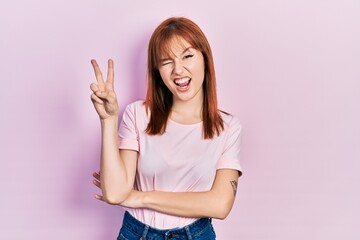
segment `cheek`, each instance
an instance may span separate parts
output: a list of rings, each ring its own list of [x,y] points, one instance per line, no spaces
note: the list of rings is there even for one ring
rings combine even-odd
[[[161,77],[163,81],[166,81],[169,77],[169,72],[168,74],[169,71],[165,68],[161,68],[159,71]]]
[[[162,80],[164,79],[164,75],[162,71],[159,71],[160,76]]]
[[[203,64],[199,64],[201,65],[197,65],[194,69],[194,70],[196,73],[196,74],[200,81],[202,81],[204,79],[205,73],[205,68]]]
[[[170,82],[168,73],[166,71],[162,70],[163,71],[159,71],[161,79],[168,89],[170,89]]]
[[[196,77],[203,78],[205,74],[205,64],[203,58],[199,58],[197,59],[195,60],[197,61],[192,62],[191,66],[188,66],[192,69],[191,71],[195,74],[198,76]],[[201,80],[203,80],[202,78]]]

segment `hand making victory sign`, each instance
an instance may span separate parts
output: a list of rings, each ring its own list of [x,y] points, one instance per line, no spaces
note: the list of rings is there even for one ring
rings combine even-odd
[[[91,95],[91,99],[98,114],[101,120],[104,120],[110,117],[118,117],[118,104],[116,95],[114,89],[114,69],[113,60],[109,59],[108,62],[108,70],[107,77],[106,81],[103,80],[103,76],[98,64],[97,64],[96,60],[92,59],[91,62],[92,66],[93,66],[97,81],[97,83],[93,83],[89,86],[93,92]]]

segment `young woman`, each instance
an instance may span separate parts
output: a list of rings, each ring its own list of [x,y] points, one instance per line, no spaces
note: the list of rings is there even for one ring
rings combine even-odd
[[[241,124],[235,117],[218,110],[217,103],[215,73],[210,45],[200,28],[189,19],[172,17],[166,20],[157,27],[150,40],[148,50],[148,87],[145,101],[137,101],[127,106],[118,130],[118,104],[114,89],[114,74],[113,61],[109,59],[107,78],[105,82],[96,60],[91,60],[96,76],[97,82],[90,85],[92,92],[91,98],[101,122],[102,136],[100,173],[94,173],[94,183],[102,190],[102,195],[96,195],[98,199],[109,203],[123,206],[126,210],[118,239],[179,239],[208,240],[215,239],[215,233],[211,223],[211,218],[224,219],[229,213],[235,200],[238,178],[242,174],[239,160],[240,146]]]

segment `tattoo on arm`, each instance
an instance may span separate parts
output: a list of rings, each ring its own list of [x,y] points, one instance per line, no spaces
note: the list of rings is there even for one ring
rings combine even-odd
[[[232,180],[234,181],[230,181],[230,183],[233,189],[234,193],[234,198],[236,196],[237,188],[238,183],[237,180]]]

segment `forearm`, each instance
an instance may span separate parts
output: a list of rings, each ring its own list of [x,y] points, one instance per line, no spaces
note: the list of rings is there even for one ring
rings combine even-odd
[[[111,117],[105,120],[101,120],[102,139],[101,146],[101,159],[100,168],[101,188],[104,198],[108,203],[117,204],[123,201],[127,197],[131,190],[130,184],[129,183],[125,165],[119,153],[118,144],[118,137],[117,133],[118,129],[118,117]]]
[[[227,216],[231,209],[234,201],[234,197],[227,197],[218,195],[222,193],[216,191],[198,192],[165,192],[153,191],[151,192],[143,192],[143,199],[142,203],[144,208],[148,208],[151,209],[168,214],[183,217],[192,217],[196,218],[207,217],[223,219]]]
[[[239,173],[237,170],[229,169],[221,169],[217,171],[213,185],[211,190],[203,192],[162,192],[158,191],[146,192],[139,192],[137,193],[140,198],[141,207],[147,208],[168,214],[184,217],[197,217],[195,218],[208,217],[222,219],[226,218],[232,208],[235,198]]]

